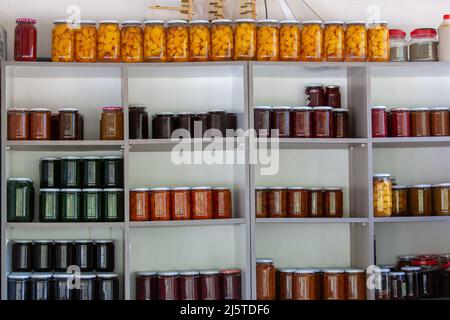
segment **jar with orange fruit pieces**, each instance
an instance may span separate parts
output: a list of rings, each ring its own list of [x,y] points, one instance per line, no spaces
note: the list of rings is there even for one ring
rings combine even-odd
[[[168,62],[187,62],[189,58],[189,34],[187,22],[184,20],[171,20],[167,22],[166,37],[166,46],[167,54],[166,52]]]
[[[390,61],[390,47],[389,32],[388,23],[385,21],[376,21],[369,25],[368,34],[368,61],[373,62],[386,62]]]
[[[57,20],[52,23],[54,24],[52,32],[52,62],[73,62],[75,54],[75,42],[74,31],[73,27],[69,24],[67,20]]]
[[[189,22],[189,60],[195,62],[210,61],[210,40],[211,42],[209,23],[207,20],[194,20]]]
[[[98,62],[120,62],[120,33],[119,22],[112,20],[104,20],[99,23],[98,38]]]
[[[141,21],[130,20],[122,22],[121,37],[121,58],[122,62],[128,63],[133,62],[143,62],[143,32],[141,26]]]
[[[303,26],[301,32],[301,60],[309,62],[319,62],[323,61],[323,34],[322,21],[316,20],[311,20],[309,21],[304,21]]]
[[[268,19],[258,20],[257,27],[257,61],[278,61],[279,57],[278,52],[279,41],[278,34],[278,24],[276,20]]]
[[[284,20],[280,22],[279,33],[279,59],[282,61],[300,61],[300,41],[301,31],[299,22],[295,20]]]
[[[367,36],[366,23],[363,21],[354,21],[347,23],[347,28],[345,34],[345,41],[346,61],[351,62],[363,62],[367,61]]]
[[[332,62],[343,62],[345,59],[345,50],[344,52],[345,44],[345,37],[344,22],[340,21],[325,21],[324,34],[324,60]]]
[[[81,20],[79,28],[75,30],[75,60],[78,62],[97,62],[97,29],[95,21]]]
[[[256,55],[256,44],[257,40],[256,29],[256,24],[255,20],[251,19],[238,19],[235,21],[234,42],[234,60],[254,60]]]
[[[211,22],[211,55],[212,61],[225,61],[233,59],[233,49],[234,43],[232,22],[228,19],[218,19]]]
[[[164,62],[166,59],[166,40],[164,22],[161,20],[146,20],[144,23],[144,61],[149,62]]]

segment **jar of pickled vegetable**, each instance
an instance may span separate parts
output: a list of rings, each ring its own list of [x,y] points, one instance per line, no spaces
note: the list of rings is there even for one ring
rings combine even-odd
[[[134,188],[130,190],[130,199],[129,197],[130,205],[130,221],[150,221],[150,188]]]
[[[234,44],[234,60],[254,60],[256,56],[257,37],[256,26],[255,20],[251,19],[238,19],[235,21]]]
[[[8,222],[32,222],[34,218],[34,190],[33,183],[31,179],[25,178],[10,178],[7,182],[7,218]]]
[[[210,61],[211,47],[211,40],[209,24],[208,20],[194,20],[189,22],[189,61],[198,62]]]
[[[120,62],[121,58],[120,51],[120,31],[119,22],[114,20],[105,20],[99,22],[98,37],[98,62]]]
[[[376,21],[369,25],[368,32],[368,61],[373,62],[389,62],[390,60],[389,32],[388,23],[385,21]]]
[[[31,109],[30,116],[30,123],[29,136],[30,140],[51,140],[51,111],[46,108],[35,108]]]
[[[102,218],[102,189],[96,189],[92,188],[90,189],[82,189],[82,198],[81,202],[82,204],[82,220],[85,222],[100,222]]]
[[[341,62],[345,60],[345,39],[344,22],[340,21],[326,21],[324,24],[325,26],[323,35],[324,39],[324,60],[332,62]]]
[[[212,61],[227,61],[233,59],[233,49],[234,43],[232,22],[228,19],[218,19],[211,22],[211,57]]]
[[[299,22],[295,20],[284,20],[280,22],[279,33],[279,57],[280,61],[300,61],[300,42],[301,30]]]
[[[61,187],[66,188],[79,188],[81,185],[81,170],[82,158],[73,156],[61,157]]]
[[[166,62],[166,36],[165,32],[164,21],[160,20],[146,20],[144,23],[144,62]]]
[[[407,199],[407,194],[408,190],[407,186],[403,185],[394,185],[396,186],[392,186],[392,216],[398,217],[401,216],[407,216],[408,214]]]
[[[375,217],[390,217],[392,214],[392,187],[390,179],[391,174],[375,174],[373,177],[373,213]]]
[[[227,188],[221,187],[216,187],[212,189],[213,216],[214,219],[228,219],[232,218],[232,201],[231,190]]]
[[[431,185],[427,184],[419,184],[411,186],[409,191],[408,198],[408,205],[409,213],[413,216],[432,216],[432,190]]]
[[[182,20],[171,20],[167,22],[166,37],[167,59],[168,62],[187,62],[189,59],[189,36],[188,25],[186,21]]]
[[[123,108],[120,106],[110,106],[102,108],[102,112],[100,124],[100,140],[120,140],[124,139],[124,121]]]
[[[258,20],[257,27],[257,61],[277,61],[279,58],[279,46],[278,29],[278,25],[276,20],[266,19]]]
[[[351,62],[363,62],[367,61],[367,41],[368,43],[367,34],[366,23],[363,21],[352,21],[347,23],[347,27],[345,35],[345,43],[346,61]]]
[[[255,201],[256,205],[255,206],[255,210],[256,218],[267,218],[268,214],[268,189],[265,187],[256,187],[255,190]]]
[[[57,20],[53,22],[52,39],[52,62],[73,62],[75,55],[75,41],[74,30],[67,20]]]
[[[16,107],[8,109],[7,117],[8,133],[8,140],[29,140],[29,127],[30,115],[29,111],[25,108],[18,108]]]
[[[171,220],[191,220],[191,188],[187,187],[177,187],[171,189],[171,195],[170,193],[171,201],[171,206],[170,204],[171,212]]]
[[[311,20],[309,21],[303,21],[303,27],[301,33],[301,61],[319,62],[323,61],[323,34],[322,21],[316,20]]]
[[[441,184],[437,184],[432,186],[433,188],[433,214],[437,216],[446,216],[450,215],[450,183],[443,183]]]
[[[170,204],[170,188],[154,188],[150,189],[150,216],[152,221],[166,221],[171,219]]]
[[[98,36],[96,22],[87,20],[82,20],[78,29],[75,30],[75,62],[97,62],[97,48]]]
[[[37,30],[35,26],[37,20],[30,18],[18,18],[16,21],[16,26],[14,32],[14,61],[36,61],[37,55]],[[6,47],[6,44],[3,45]]]
[[[140,21],[130,20],[122,22],[121,36],[121,58],[122,62],[128,63],[133,62],[143,62],[143,33]]]
[[[192,215],[192,219],[196,220],[199,219],[213,219],[212,192],[212,187],[196,187],[191,189],[191,193]]]
[[[103,175],[102,173],[103,180],[102,184],[104,188],[123,188],[124,183],[123,180],[123,158],[120,156],[106,156],[102,158],[103,160]]]

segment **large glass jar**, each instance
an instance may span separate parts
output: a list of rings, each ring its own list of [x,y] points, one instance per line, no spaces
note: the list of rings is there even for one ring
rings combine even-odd
[[[103,180],[102,184],[104,188],[123,188],[123,158],[120,156],[106,156],[102,158],[103,162],[103,175],[102,173]]]
[[[31,272],[33,269],[33,242],[30,240],[14,240],[11,247],[12,257],[12,263],[11,268],[13,272]]]
[[[428,108],[417,108],[411,110],[411,116],[410,114],[411,124],[411,136],[416,137],[421,137],[430,136],[431,132],[430,117],[430,113]]]
[[[36,61],[37,57],[37,30],[35,26],[37,20],[30,18],[20,18],[16,20],[17,24],[15,28],[14,35],[14,61]]]
[[[74,275],[73,274],[65,273],[53,273],[53,280],[52,278],[53,286],[53,300],[60,301],[68,301],[73,300],[75,299],[74,294],[74,290],[73,290],[67,285],[69,280],[73,281],[74,277]]]
[[[303,268],[294,270],[293,281],[293,300],[320,300],[320,293],[322,284],[320,278],[320,270],[311,268]]]
[[[130,20],[122,22],[121,37],[121,60],[126,63],[131,62],[143,62],[143,33],[140,21]]]
[[[287,106],[277,106],[272,108],[271,121],[271,130],[278,130],[277,137],[282,138],[286,138],[290,137],[291,126],[290,123],[290,115],[291,107]]]
[[[68,267],[73,264],[74,244],[72,240],[55,240],[54,245],[54,271],[59,272],[66,272]]]
[[[51,140],[51,111],[46,108],[32,108],[30,114],[30,123],[29,136],[30,140]]]
[[[287,187],[270,187],[268,190],[268,218],[283,218],[287,217]]]
[[[345,300],[346,298],[345,274],[343,269],[324,269],[323,272],[323,300]]]
[[[303,106],[299,106],[297,107],[293,107],[291,113],[290,112],[291,132],[290,137],[295,138],[311,138],[313,135],[313,113],[311,107]]]
[[[8,222],[32,222],[34,219],[34,190],[33,183],[31,179],[25,178],[10,178],[7,182],[7,218]]]
[[[407,137],[411,136],[410,110],[407,108],[392,108],[389,113],[389,135],[392,137]]]
[[[419,29],[416,29],[411,32],[410,56],[410,60],[414,62],[427,61],[438,61],[438,49],[439,41],[438,43],[437,33],[436,29],[428,28],[423,28]]]
[[[307,84],[305,87],[305,104],[310,107],[314,107],[323,106],[326,104],[325,92],[325,88],[323,84],[317,83],[313,83],[311,84]]]
[[[287,187],[287,216],[294,218],[304,218],[308,216],[308,192],[306,188],[300,187]]]
[[[392,216],[398,217],[403,216],[407,216],[408,212],[407,199],[408,190],[407,186],[403,185],[393,185],[392,188]]]
[[[323,215],[323,189],[321,188],[309,188],[308,191],[309,216],[313,218],[322,217]]]
[[[113,273],[97,273],[97,281],[98,295],[96,298],[100,301],[108,301],[119,300],[119,279],[117,274]]]
[[[324,24],[325,26],[323,35],[324,39],[324,60],[332,62],[340,62],[344,61],[345,57],[345,37],[344,22],[340,21],[326,21]]]
[[[28,110],[24,108],[18,108],[16,107],[8,109],[7,117],[8,133],[8,140],[29,140],[29,128],[30,114]]]
[[[278,24],[276,20],[267,19],[263,19],[257,21],[257,61],[277,61],[279,58],[279,45],[278,28]]]
[[[301,60],[304,61],[320,62],[323,61],[323,34],[322,21],[316,20],[303,21],[303,26],[301,32]]]
[[[144,105],[138,104],[131,104],[129,107],[129,139],[149,139],[148,118],[148,114]]]
[[[347,109],[334,109],[332,110],[333,120],[333,137],[336,138],[348,138],[349,136],[349,110]]]
[[[282,300],[293,300],[293,278],[295,270],[296,269],[283,268],[282,269],[278,269],[276,270],[277,278],[276,280],[277,284],[277,299]]]
[[[241,300],[241,270],[237,269],[224,269],[220,270],[221,280],[221,287],[222,291],[221,295],[221,299],[226,300]]]
[[[251,19],[238,19],[235,21],[234,42],[234,60],[254,60],[256,56],[257,38],[256,25],[255,20]]]
[[[90,240],[76,240],[74,247],[74,264],[78,266],[81,272],[90,272],[94,270],[94,241]]]
[[[191,189],[191,197],[192,219],[196,220],[199,219],[213,219],[212,191],[212,187],[195,187]]]
[[[390,286],[391,290],[390,299],[393,300],[405,300],[406,298],[406,283],[405,272],[390,272],[389,275]]]
[[[191,188],[187,187],[177,187],[171,189],[171,195],[170,193],[171,202],[170,206],[171,210],[171,220],[191,220]]]
[[[270,137],[271,122],[271,118],[272,108],[268,106],[255,106],[254,109],[254,128],[256,132],[256,136],[259,137]]]
[[[197,271],[180,271],[179,275],[178,284],[179,293],[178,295],[178,299],[183,301],[188,300],[200,300],[200,273]]]
[[[82,157],[77,157],[70,156],[66,157],[61,157],[61,187],[68,188],[79,188],[81,185],[81,173]]]
[[[114,20],[104,20],[99,22],[98,37],[98,62],[120,62],[121,58],[120,49],[120,31],[119,22]]]
[[[432,190],[431,185],[425,184],[417,184],[419,185],[414,185],[410,187],[408,197],[408,207],[410,215],[415,216],[432,216]]]
[[[98,35],[96,23],[95,21],[81,20],[79,28],[75,30],[75,62],[97,62],[97,49]]]
[[[341,99],[340,86],[336,85],[327,85],[325,88],[325,105],[328,106],[335,108],[341,108]]]
[[[409,61],[409,44],[406,39],[406,34],[403,30],[397,29],[389,29],[390,51],[390,62],[405,62]]]
[[[135,188],[130,190],[130,221],[150,221],[150,188]]]
[[[33,246],[33,272],[49,272],[53,270],[53,241],[49,240],[35,240]]]
[[[61,172],[61,159],[54,157],[46,157],[40,159],[39,164],[40,170],[39,168],[40,174],[40,188],[58,188],[61,182],[60,178]]]
[[[115,249],[114,240],[95,240],[94,253],[95,261],[94,267],[97,272],[113,272],[115,267]]]
[[[450,183],[443,183],[441,184],[436,184],[432,186],[433,190],[433,214],[437,216],[446,216],[450,215]]]
[[[61,189],[61,221],[66,222],[81,222],[81,189],[71,188],[73,189]]]
[[[124,218],[124,193],[122,188],[108,188],[103,190],[103,205],[102,203],[103,214],[102,212],[103,221],[108,222],[122,222]]]
[[[363,21],[352,21],[347,23],[347,27],[345,35],[345,41],[346,61],[351,62],[365,62],[367,59],[367,47],[368,41],[367,36],[366,23]]]
[[[209,24],[208,20],[194,20],[189,22],[189,61],[200,62],[209,61],[211,57],[211,40]]]
[[[377,138],[382,137],[387,137],[388,135],[388,115],[386,111],[386,107],[382,106],[375,106],[371,108],[372,136],[373,137]]]
[[[323,216],[330,218],[343,218],[343,188],[324,188],[323,207]]]
[[[373,62],[390,62],[389,34],[388,24],[386,21],[376,21],[370,24],[368,30],[368,61]]]
[[[45,188],[41,188],[39,192],[39,222],[55,222],[59,221],[60,207],[60,189]]]
[[[73,62],[75,57],[75,45],[74,28],[69,24],[67,20],[57,20],[53,22],[52,39],[52,62]]]
[[[392,185],[390,179],[390,174],[375,174],[373,177],[373,213],[375,217],[390,217],[392,214]]]
[[[82,206],[82,214],[81,214],[83,222],[100,222],[102,218],[102,189],[97,189],[91,188],[93,189],[82,189],[82,201],[81,199]]]
[[[207,118],[207,126],[208,130],[213,129],[215,129],[209,133],[210,136],[215,136],[220,132],[221,136],[223,137],[227,136],[226,135],[227,115],[225,110],[215,109],[208,111]],[[214,131],[218,131],[219,132],[214,132]]]
[[[284,20],[280,22],[279,33],[279,57],[280,61],[300,61],[300,42],[301,32],[300,23],[295,20]]]
[[[366,274],[364,269],[345,269],[345,274],[346,299],[347,300],[366,300]]]
[[[179,273],[174,271],[164,271],[162,272],[158,272],[158,292],[159,300],[178,300],[178,294],[179,292],[178,287],[178,283]]]
[[[150,217],[152,221],[166,221],[171,219],[170,204],[170,188],[151,188],[150,191]]]
[[[166,62],[166,36],[164,24],[164,21],[160,20],[146,20],[144,23],[144,28],[143,32],[144,40],[144,62]]]
[[[7,294],[7,300],[13,300],[20,301],[31,300],[31,284],[30,273],[12,273],[8,275]]]
[[[149,271],[150,272],[136,272],[136,285],[135,292],[136,300],[158,300],[158,280],[157,273]]]
[[[269,195],[267,187],[256,187],[255,190],[255,201],[256,205],[255,206],[255,210],[256,218],[267,218],[268,214],[268,195]]]
[[[257,300],[275,300],[276,296],[276,272],[273,259],[265,258],[257,258],[256,261],[256,282]]]
[[[406,284],[406,299],[411,300],[416,300],[420,297],[419,288],[419,278],[421,270],[421,268],[419,267],[404,267],[400,270],[404,272],[405,272]]]
[[[321,106],[313,108],[314,130],[314,137],[319,138],[333,138],[333,118],[332,113],[333,107]]]
[[[124,140],[124,121],[123,108],[120,106],[109,106],[103,108],[102,111],[100,125],[100,140]]]
[[[189,38],[188,25],[186,21],[182,20],[171,20],[167,22],[166,37],[167,62],[187,62],[189,59]]]
[[[78,140],[81,138],[78,134],[79,122],[79,113],[78,109],[72,108],[61,108],[58,112],[58,140]]]
[[[213,219],[228,219],[232,218],[232,199],[231,190],[227,188],[221,187],[216,187],[212,189]]]
[[[436,107],[430,109],[431,134],[431,136],[450,136],[450,113],[449,108],[443,107]]]
[[[374,285],[375,299],[378,300],[390,300],[391,292],[391,286],[390,277],[389,275],[391,271],[387,268],[379,268],[375,270],[373,275],[374,279]]]
[[[159,112],[161,113],[156,113],[153,117],[152,121],[153,139],[170,139],[175,128],[175,114],[171,112]]]
[[[221,300],[220,277],[220,270],[206,270],[200,272],[200,296],[201,300]]]
[[[179,131],[178,131],[176,135],[184,138],[186,137],[190,138],[194,138],[195,132],[194,127],[195,129],[195,114],[191,112],[184,112],[177,114],[175,120],[175,130],[183,129]]]

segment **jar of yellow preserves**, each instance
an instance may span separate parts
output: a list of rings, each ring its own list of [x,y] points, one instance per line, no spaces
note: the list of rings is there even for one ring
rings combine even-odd
[[[166,62],[166,39],[164,23],[162,20],[146,20],[144,23],[144,61],[149,62]]]
[[[258,21],[257,28],[257,61],[279,61],[278,48],[279,44],[278,29],[278,25],[277,20],[267,19],[263,19]]]
[[[99,23],[98,36],[98,62],[120,62],[120,33],[119,22],[112,20],[104,20]]]
[[[234,43],[232,22],[228,19],[218,19],[211,22],[211,53],[212,61],[225,61],[233,59],[233,49]]]
[[[211,42],[209,23],[207,20],[194,20],[189,22],[189,61],[198,62],[210,61],[210,40]]]
[[[122,22],[121,37],[121,58],[122,62],[128,63],[133,62],[143,62],[143,32],[141,26],[141,21],[130,20]]]
[[[279,60],[284,61],[300,61],[300,41],[301,31],[299,22],[295,20],[284,20],[280,22],[279,33]]]
[[[308,21],[304,21],[301,33],[301,60],[309,62],[319,62],[323,61],[323,34],[322,21],[316,20],[312,20]]]
[[[368,34],[368,61],[373,62],[386,62],[390,61],[390,49],[389,32],[388,23],[385,21],[376,21],[369,25]]]
[[[324,60],[332,62],[341,62],[345,60],[345,35],[344,22],[340,21],[325,21],[324,34]]]
[[[353,21],[348,23],[345,35],[345,41],[346,61],[351,62],[363,62],[367,61],[367,34],[366,25],[364,21]]]
[[[78,62],[97,62],[97,30],[96,21],[82,20],[79,28],[75,30],[75,60]]]
[[[57,20],[53,22],[52,39],[52,62],[73,62],[75,55],[75,43],[74,30],[67,20]]]
[[[389,174],[375,174],[373,177],[373,215],[376,217],[390,217],[392,214],[392,186],[390,178],[392,176]]]
[[[189,59],[189,34],[188,25],[185,20],[171,20],[167,22],[166,38],[167,62],[187,62]]]
[[[238,19],[235,21],[234,42],[234,60],[254,60],[256,56],[256,43],[257,39],[256,30],[256,24],[255,20],[251,19]]]

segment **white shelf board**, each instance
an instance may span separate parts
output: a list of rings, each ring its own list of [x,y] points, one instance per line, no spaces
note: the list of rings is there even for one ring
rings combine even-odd
[[[235,218],[233,219],[219,219],[197,220],[181,220],[173,221],[175,220],[167,221],[156,221],[134,222],[130,222],[130,228],[140,228],[163,227],[182,227],[205,226],[212,226],[235,225],[241,225],[245,223],[245,218]]]
[[[450,147],[450,136],[445,136],[443,137],[414,137],[396,138],[392,137],[388,138],[373,138],[372,140],[374,148],[404,148],[427,147]]]
[[[347,149],[352,146],[357,145],[364,145],[368,143],[368,139],[362,138],[347,138],[343,139],[337,138],[329,138],[331,139],[323,138],[279,138],[279,148],[282,149]],[[257,140],[259,148],[265,148],[270,147],[271,144],[275,143],[276,140],[272,139],[262,138],[258,138]]]
[[[428,216],[426,217],[389,217],[383,218],[379,217],[375,217],[374,220],[375,223],[395,223],[416,222],[450,222],[450,216]]]
[[[180,143],[184,146],[188,147],[188,145],[193,152],[198,148],[202,150],[209,145],[214,141],[216,149],[222,150],[226,150],[238,148],[244,148],[244,138],[234,138],[217,138],[211,139],[212,138],[196,139],[185,139],[181,140],[173,139],[156,139],[130,140],[129,144],[131,152],[167,152],[172,150],[176,146]]]
[[[369,218],[257,218],[255,223],[266,224],[327,224],[356,223],[369,223]]]
[[[60,141],[13,141],[9,140],[6,144],[6,148],[10,150],[19,151],[96,151],[103,150],[108,151],[119,150],[123,148],[124,144],[124,140],[82,140]]]
[[[392,78],[415,77],[449,77],[450,73],[450,62],[399,62],[377,63],[367,63],[370,72],[369,73],[371,77],[382,78]]]
[[[6,224],[6,228],[13,229],[56,229],[69,228],[67,229],[74,228],[83,228],[87,229],[92,228],[125,228],[125,222],[63,222],[45,223],[41,222],[21,223],[12,223],[10,222]]]

